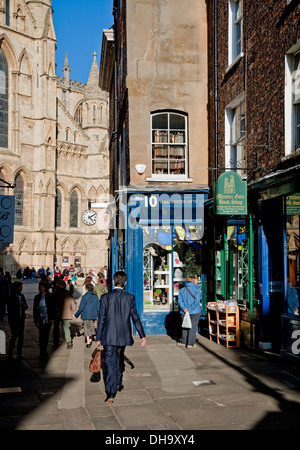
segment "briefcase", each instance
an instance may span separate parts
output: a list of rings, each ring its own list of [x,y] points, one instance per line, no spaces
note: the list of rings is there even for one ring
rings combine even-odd
[[[96,348],[93,352],[91,356],[92,358],[89,366],[89,370],[91,373],[95,373],[100,372],[101,366],[101,352],[100,348]]]

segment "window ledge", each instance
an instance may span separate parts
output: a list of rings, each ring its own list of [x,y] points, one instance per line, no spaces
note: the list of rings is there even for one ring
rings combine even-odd
[[[226,73],[230,72],[231,69],[244,57],[244,53],[242,51],[232,62],[227,68],[226,71]]]
[[[150,178],[146,178],[146,181],[149,182],[158,182],[156,181],[163,182],[185,182],[192,183],[193,181],[193,179],[185,176],[179,176],[181,175],[173,176],[156,176],[154,175]]]

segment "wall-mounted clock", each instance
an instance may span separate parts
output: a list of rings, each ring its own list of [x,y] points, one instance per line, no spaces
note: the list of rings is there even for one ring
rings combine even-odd
[[[87,210],[83,212],[82,216],[82,220],[85,225],[93,225],[96,223],[97,219],[97,214],[95,211],[91,210]]]

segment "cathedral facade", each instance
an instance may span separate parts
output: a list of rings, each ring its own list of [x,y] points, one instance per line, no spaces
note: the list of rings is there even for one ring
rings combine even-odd
[[[70,69],[67,54],[62,77],[56,76],[55,52],[56,38],[53,23],[51,0],[0,0],[0,180],[0,194],[15,195],[15,223],[13,243],[1,249],[0,266],[14,274],[20,267],[64,267],[80,265],[85,273],[91,268],[96,271],[108,263],[108,217],[104,209],[95,210],[94,218],[89,221],[89,205],[94,202],[105,202],[109,193],[108,122],[108,94],[99,88],[99,71],[95,53],[91,59],[91,70],[87,84],[74,81],[69,78]]]

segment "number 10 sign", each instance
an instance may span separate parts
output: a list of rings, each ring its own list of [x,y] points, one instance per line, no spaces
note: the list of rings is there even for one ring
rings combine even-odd
[[[5,243],[13,243],[14,225],[14,218],[15,200],[15,196],[0,195],[0,244]]]

